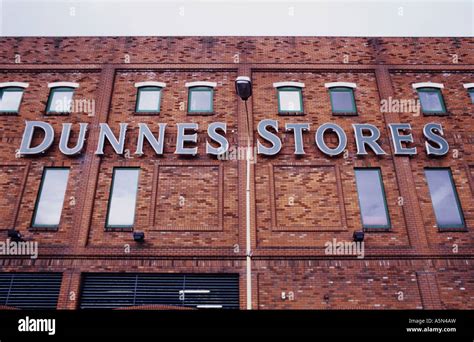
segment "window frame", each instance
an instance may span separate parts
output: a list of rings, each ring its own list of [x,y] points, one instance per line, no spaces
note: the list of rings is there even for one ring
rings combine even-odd
[[[159,114],[161,109],[162,93],[163,87],[155,86],[142,86],[137,88],[137,92],[135,106],[135,113],[144,114]],[[139,107],[140,96],[142,91],[158,91],[159,93],[158,104],[158,108],[155,110],[140,110]]]
[[[358,201],[360,217],[362,229],[365,231],[390,231],[392,228],[390,213],[388,208],[387,199],[384,182],[383,183],[382,171],[380,167],[354,167],[354,176],[356,184],[356,189]],[[387,225],[364,225],[363,219],[361,203],[358,189],[356,172],[360,170],[374,170],[378,172],[378,177],[381,187],[382,194],[383,198],[385,212],[387,219]]]
[[[65,86],[56,86],[58,87],[54,87],[50,88],[50,91],[47,103],[46,110],[46,114],[49,115],[67,115],[71,114],[71,110],[67,111],[55,111],[51,110],[51,103],[55,92],[72,92],[71,102],[75,94],[75,89],[77,88]]]
[[[357,107],[356,105],[354,89],[352,87],[342,86],[334,86],[336,87],[332,87],[328,88],[329,92],[332,114],[339,115],[347,115],[349,116],[354,115],[352,116],[358,115]],[[335,109],[333,100],[332,96],[332,92],[351,92],[352,111],[342,110],[337,110]]]
[[[436,87],[420,87],[416,89],[420,103],[422,113],[425,115],[446,115],[448,114],[442,93],[441,89]],[[438,111],[426,110],[423,107],[422,100],[421,102],[420,92],[426,92],[437,93],[442,109],[442,110]]]
[[[467,89],[469,100],[470,98],[471,104],[474,104],[474,87],[469,88]]]
[[[62,217],[62,213],[64,209],[64,207],[69,179],[70,167],[57,167],[51,166],[53,167],[44,167],[40,183],[40,187],[39,187],[35,202],[35,205],[31,222],[30,227],[35,230],[39,230],[43,229],[50,230],[58,230],[61,224]],[[37,212],[40,201],[44,186],[47,171],[51,169],[58,170],[69,170],[68,176],[68,180],[66,186],[65,195],[63,201],[63,205],[61,211],[60,219],[57,225],[34,224],[37,216]]]
[[[126,166],[128,167],[113,167],[112,178],[111,184],[109,192],[110,193],[107,206],[107,213],[105,223],[105,231],[133,231],[135,226],[136,218],[136,210],[138,199],[138,191],[140,183],[140,175],[141,167]],[[133,219],[133,223],[130,225],[110,225],[109,223],[110,211],[110,207],[112,202],[114,186],[115,182],[116,170],[126,170],[129,169],[138,170],[137,185],[135,192],[135,203]]]
[[[200,85],[202,86],[197,86],[189,87],[188,90],[188,94],[187,113],[190,114],[213,114],[214,112],[214,87],[208,86],[204,86]],[[192,110],[191,107],[191,101],[192,93],[195,92],[199,92],[202,91],[209,91],[211,94],[211,101],[210,106],[211,104],[210,110]]]
[[[439,231],[466,231],[467,229],[466,223],[458,192],[453,176],[452,171],[450,167],[424,167],[425,175],[425,181],[428,188],[428,193],[433,211],[434,216],[436,225]],[[426,174],[426,170],[441,170],[448,171],[449,178],[454,195],[457,209],[462,223],[458,224],[440,225],[437,219],[435,209],[433,203],[428,181]]]
[[[25,93],[25,88],[20,87],[16,86],[8,86],[0,88],[0,100],[3,96],[3,93],[6,92],[12,92],[21,90],[20,91],[22,92],[20,100],[16,109],[17,110],[0,110],[0,114],[17,114],[19,113],[21,104],[23,99],[24,91]]]
[[[283,86],[275,88],[277,89],[278,113],[278,114],[283,115],[299,115],[304,114],[303,100],[302,87],[292,86]],[[297,91],[299,96],[300,108],[300,110],[282,110],[281,105],[280,96],[280,92],[293,92]]]

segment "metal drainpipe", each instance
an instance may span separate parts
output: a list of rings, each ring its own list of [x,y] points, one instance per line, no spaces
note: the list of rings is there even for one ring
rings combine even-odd
[[[247,157],[246,164],[247,168],[246,175],[246,251],[247,257],[246,256],[247,279],[247,310],[252,310],[252,298],[251,269],[251,252],[250,217],[250,150],[250,144],[248,144],[247,151]]]
[[[247,129],[248,139],[246,155],[246,278],[247,300],[247,310],[252,310],[252,284],[251,251],[251,237],[250,202],[250,161],[251,153],[250,134],[249,129],[250,131],[247,103],[245,100],[245,105],[247,121]]]

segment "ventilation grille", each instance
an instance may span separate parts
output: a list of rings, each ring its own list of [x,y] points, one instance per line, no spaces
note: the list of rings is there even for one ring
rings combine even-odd
[[[239,279],[237,274],[150,274],[142,273],[138,274],[132,273],[84,273],[82,280],[81,308],[115,308],[133,306],[164,305],[182,307],[239,309]]]
[[[62,277],[61,273],[0,273],[0,305],[5,306],[23,309],[56,309],[61,283]]]

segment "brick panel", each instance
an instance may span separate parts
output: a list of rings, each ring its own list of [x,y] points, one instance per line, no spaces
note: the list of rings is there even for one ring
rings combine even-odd
[[[154,226],[159,230],[180,230],[184,231],[191,230],[222,230],[222,209],[220,206],[222,203],[222,191],[223,189],[221,173],[218,166],[163,166],[159,168],[157,199],[155,219]],[[186,185],[192,183],[192,187]]]
[[[23,182],[27,168],[23,165],[10,165],[0,165],[0,192],[3,196],[0,196],[0,217],[2,218],[0,222],[0,229],[12,229],[15,225],[15,216],[17,207],[16,204],[22,192]]]
[[[444,308],[457,310],[462,309],[468,309],[472,310],[474,307],[474,300],[473,291],[474,281],[472,276],[473,268],[472,263],[467,261],[454,263],[453,262],[439,261],[436,264],[436,271],[437,287],[439,291],[440,300],[441,300]]]
[[[273,182],[272,187],[274,192],[276,217],[273,226],[273,230],[292,231],[296,231],[307,230],[311,231],[330,230],[340,230],[342,226],[341,211],[338,195],[338,185],[336,174],[336,169],[332,167],[306,166],[279,166],[273,165]]]

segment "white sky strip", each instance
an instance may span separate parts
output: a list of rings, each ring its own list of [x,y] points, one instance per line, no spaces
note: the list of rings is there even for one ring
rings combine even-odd
[[[335,36],[446,36],[451,37],[474,36],[474,2],[470,0],[415,0],[411,1],[375,0],[358,1],[352,0],[320,1],[299,0],[295,1],[275,0],[261,0],[257,1],[241,0],[201,1],[191,0],[176,1],[128,0],[117,1],[103,0],[78,0],[73,2],[68,0],[2,0],[0,4],[0,36],[145,36],[149,35],[168,36],[196,36],[231,35],[258,36],[262,35]]]

